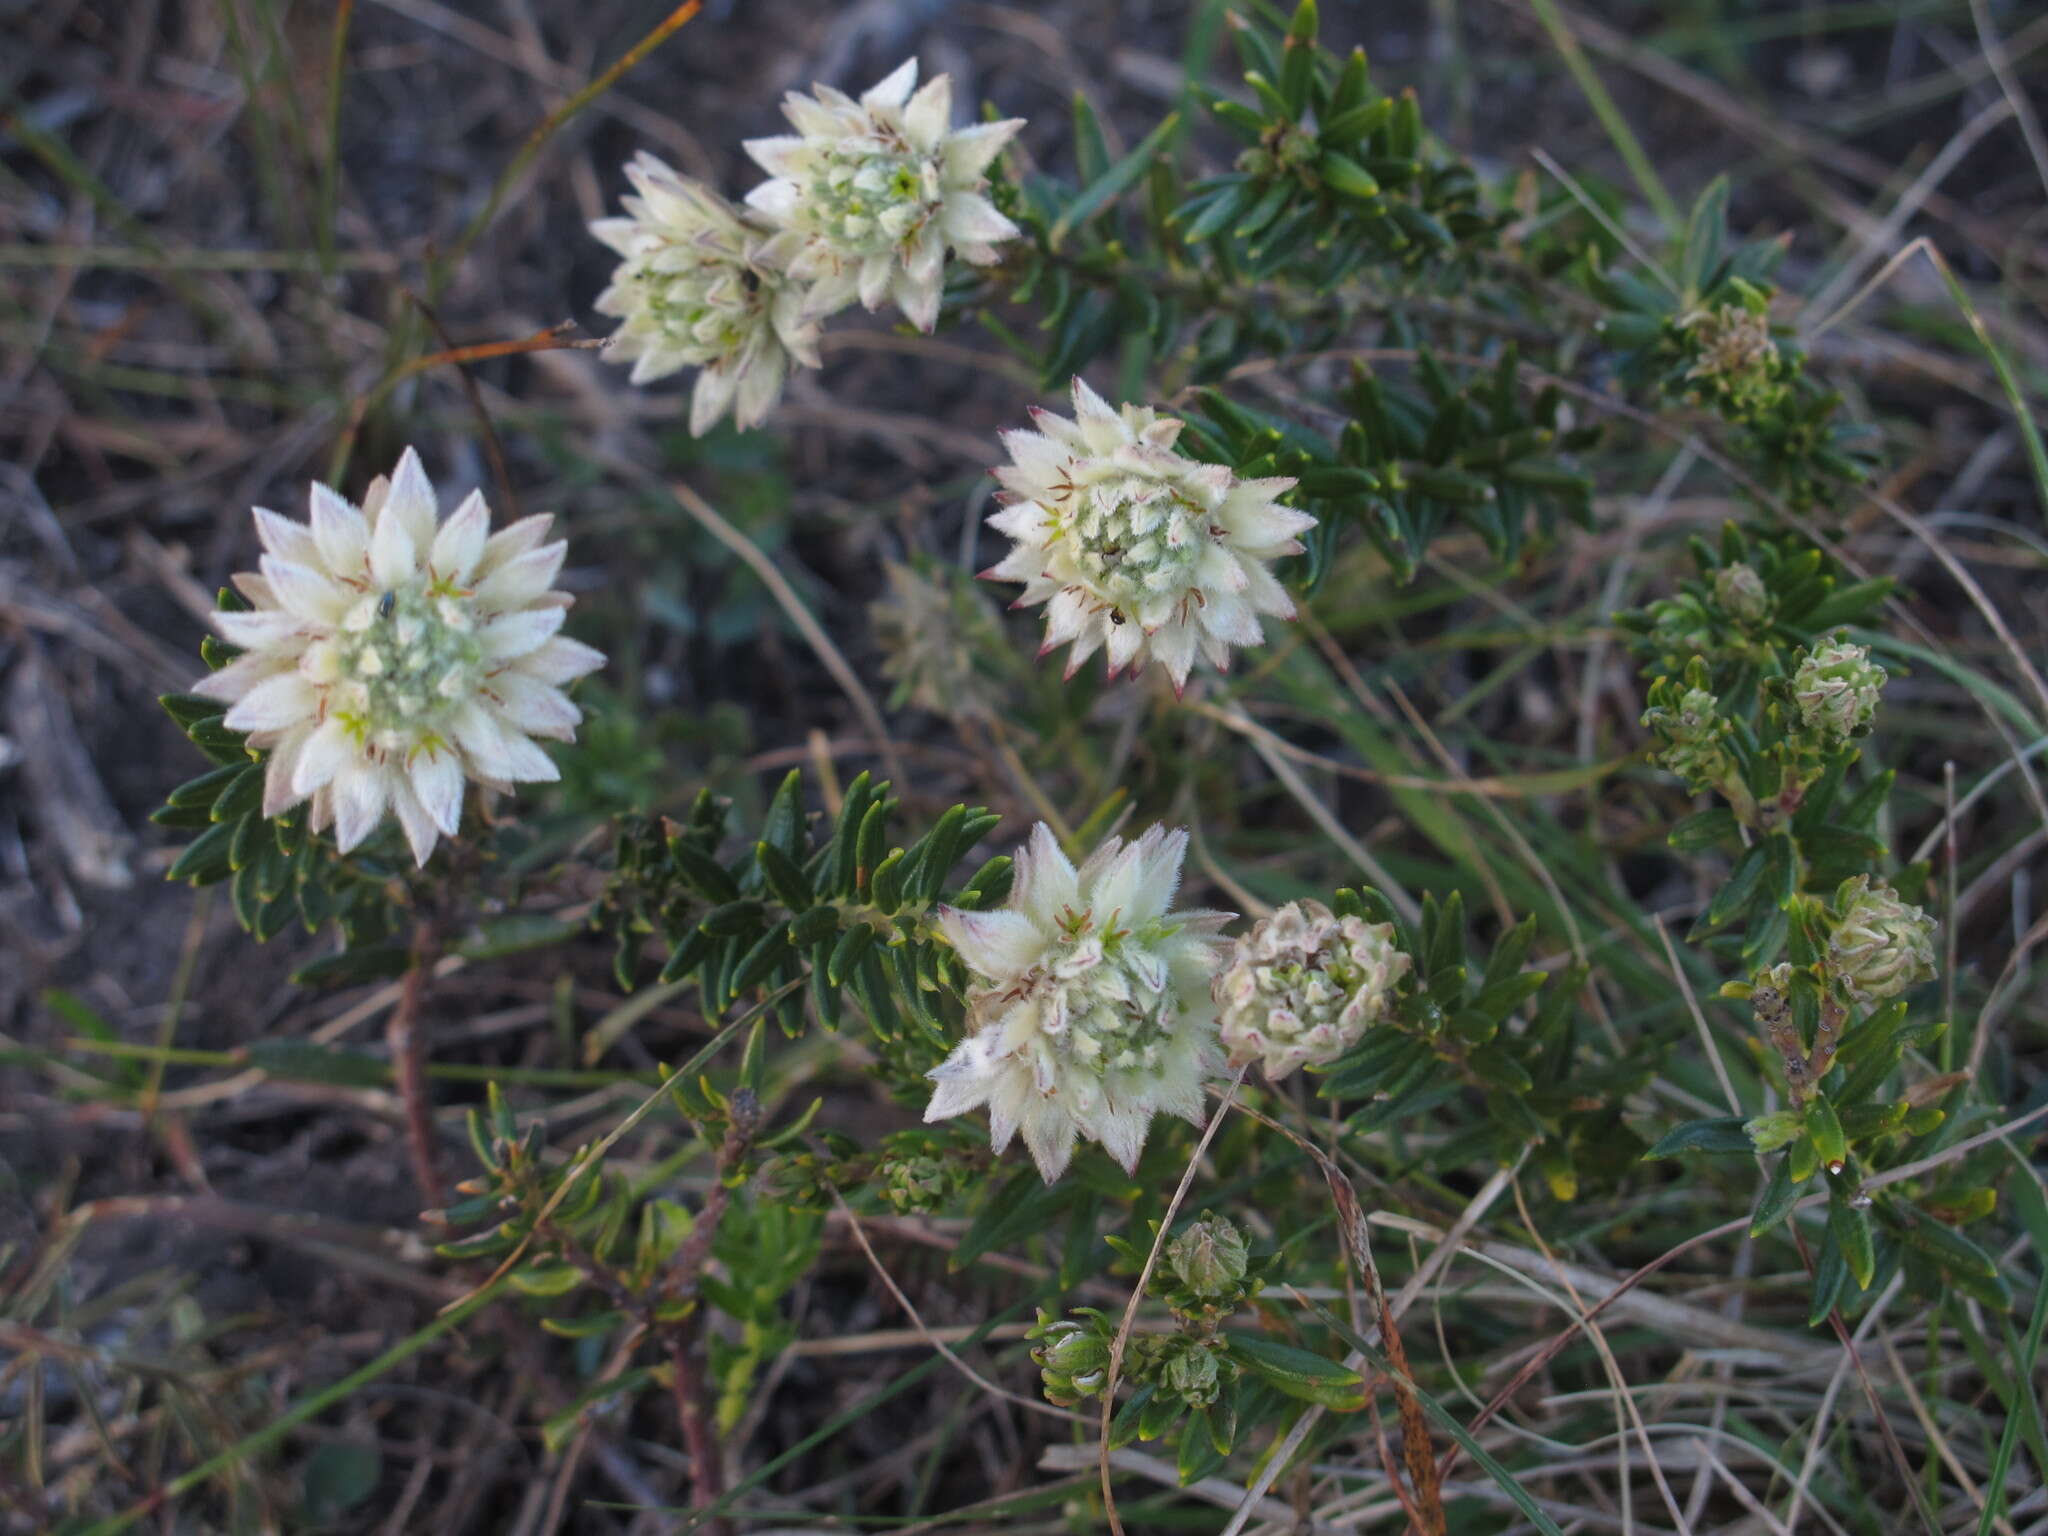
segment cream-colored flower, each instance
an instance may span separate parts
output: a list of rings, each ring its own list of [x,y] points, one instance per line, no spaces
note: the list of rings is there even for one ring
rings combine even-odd
[[[1262,643],[1261,614],[1291,619],[1296,609],[1267,562],[1301,550],[1297,536],[1315,525],[1315,518],[1275,500],[1295,484],[1290,478],[1240,480],[1228,467],[1189,459],[1173,448],[1183,422],[1130,403],[1115,411],[1078,377],[1073,382],[1074,420],[1036,410],[1036,431],[1012,430],[1002,438],[1013,462],[994,470],[1005,505],[988,523],[1015,541],[1013,552],[983,575],[1027,584],[1016,606],[1048,603],[1044,653],[1070,642],[1068,677],[1098,648],[1105,648],[1111,677],[1155,658],[1182,689],[1198,652],[1226,671],[1232,646]]]
[[[445,521],[416,452],[407,448],[393,476],[372,483],[359,510],[326,486],[313,485],[308,524],[259,508],[254,513],[264,552],[259,571],[233,578],[252,610],[216,613],[215,627],[243,655],[194,685],[195,693],[231,704],[223,722],[269,753],[262,813],[272,817],[309,798],[314,828],[332,825],[341,851],[354,849],[391,812],[423,866],[440,836],[457,831],[466,778],[498,791],[516,782],[556,780],[559,771],[532,737],[572,740],[581,714],[561,687],[601,666],[602,654],[558,633],[572,598],[550,587],[563,562],[565,543],[543,543],[552,518],[531,516],[493,535],[482,494],[473,492]]]
[[[1170,910],[1187,844],[1187,832],[1154,827],[1133,842],[1110,838],[1076,871],[1042,822],[1017,854],[1012,894],[1006,907],[981,913],[941,908],[938,926],[976,978],[969,994],[969,1035],[930,1076],[937,1085],[924,1119],[934,1122],[987,1104],[998,1152],[1019,1132],[1048,1183],[1063,1172],[1078,1136],[1096,1140],[1127,1170],[1135,1169],[1153,1115],[1164,1111],[1201,1124],[1204,1081],[1215,1071],[1215,1010],[1209,987],[1228,913]]]
[[[591,232],[624,258],[593,307],[622,321],[604,355],[611,361],[632,364],[631,382],[647,383],[691,366],[699,370],[692,397],[690,431],[701,436],[731,408],[737,427],[757,426],[778,399],[791,363],[816,368],[817,325],[803,315],[803,292],[773,263],[768,232],[753,226],[715,192],[644,152],[624,168],[638,195],[622,199],[628,216],[596,220]]]
[[[1232,1068],[1258,1060],[1267,1078],[1276,1081],[1303,1065],[1327,1066],[1356,1044],[1370,1025],[1386,1015],[1398,984],[1412,966],[1411,957],[1397,947],[1391,924],[1369,924],[1357,917],[1338,918],[1319,902],[1299,901],[1285,904],[1238,939],[1214,987],[1220,1012],[1220,1036]]]
[[[857,100],[821,84],[810,97],[791,92],[783,106],[796,134],[746,141],[745,149],[772,178],[749,194],[746,202],[786,233],[778,248],[792,278],[809,286],[806,313],[820,319],[857,299],[871,312],[891,298],[922,331],[935,328],[948,250],[973,265],[989,265],[997,259],[995,245],[1020,233],[984,194],[987,168],[1020,127],[1022,118],[951,129],[951,81],[942,74],[914,93],[918,64],[912,58]]]

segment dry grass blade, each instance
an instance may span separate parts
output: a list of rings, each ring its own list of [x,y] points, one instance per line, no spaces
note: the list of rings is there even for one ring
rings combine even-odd
[[[1111,1425],[1124,1354],[1151,1276],[1159,1260],[1174,1221],[1212,1140],[1220,1129],[1250,1066],[1241,1067],[1223,1090],[1158,1225],[1144,1264],[1131,1288],[1112,1344],[1099,1417],[1099,1482],[1112,1532],[1122,1536],[1122,1522],[1116,1507],[1111,1477]]]
[[[1077,1424],[1087,1423],[1085,1416],[1053,1405],[1035,1397],[1026,1397],[1012,1392],[989,1380],[948,1346],[947,1342],[926,1325],[918,1310],[877,1255],[859,1218],[834,1190],[835,1207],[877,1277],[911,1321],[917,1337],[947,1360],[954,1368],[983,1392],[1031,1413]]]
[[[873,698],[840,650],[814,618],[792,586],[754,544],[688,485],[677,481],[668,487],[672,494],[701,525],[744,562],[765,585],[848,698],[872,738],[880,744],[884,760],[896,782],[907,782],[907,776],[889,729]]]
[[[506,196],[552,137],[702,10],[702,0],[684,0],[612,65],[555,109],[534,128],[500,173],[480,209],[445,252],[440,253],[430,265],[428,288],[430,301],[481,234],[495,218]]]

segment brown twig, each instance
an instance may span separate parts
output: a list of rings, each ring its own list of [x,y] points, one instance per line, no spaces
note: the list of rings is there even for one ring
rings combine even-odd
[[[494,183],[483,205],[449,248],[429,263],[429,294],[438,294],[448,275],[496,216],[507,194],[551,137],[701,11],[701,0],[684,0],[613,64],[548,114],[531,132]]]
[[[426,1052],[418,1021],[428,982],[438,951],[439,941],[435,925],[430,918],[421,918],[415,925],[410,965],[403,979],[400,1001],[387,1021],[387,1036],[395,1085],[403,1104],[412,1169],[424,1206],[438,1211],[448,1204],[439,1168],[438,1147],[425,1071]]]
[[[516,520],[522,515],[502,443],[472,373],[464,368],[459,370],[457,376],[477,420],[494,479],[497,484],[507,521]],[[408,290],[407,295],[419,310],[444,347],[443,356],[459,351],[434,309],[424,298]]]
[[[663,1303],[695,1292],[730,1200],[729,1176],[744,1158],[760,1126],[760,1106],[752,1090],[743,1087],[735,1090],[728,1101],[730,1121],[717,1155],[714,1182],[698,1212],[692,1230],[671,1258],[666,1278],[657,1289],[648,1310],[649,1322],[665,1335],[671,1370],[671,1390],[691,1469],[693,1509],[715,1504],[723,1495],[723,1470],[718,1446],[706,1408],[704,1386],[691,1360],[697,1333],[695,1310],[672,1322],[656,1324],[653,1318]],[[721,1518],[710,1521],[705,1528],[715,1536],[725,1536],[730,1523]]]
[[[1881,1439],[1925,1529],[1933,1536],[1942,1529],[1918,1484],[1918,1479],[1885,1409],[1881,1398],[1843,1319],[1839,1306],[1832,1306],[1828,1314],[1828,1321],[1860,1383],[1877,1424]],[[1804,1236],[1793,1223],[1787,1228],[1810,1278],[1815,1274],[1815,1264]]]
[[[565,334],[575,328],[575,321],[564,321],[523,338],[448,348],[409,361],[393,369],[373,388],[357,398],[351,408],[348,421],[338,440],[326,479],[336,485],[344,473],[368,413],[382,402],[402,381],[445,364],[459,366],[500,357],[558,350],[597,350],[609,344],[606,338],[575,338]]]

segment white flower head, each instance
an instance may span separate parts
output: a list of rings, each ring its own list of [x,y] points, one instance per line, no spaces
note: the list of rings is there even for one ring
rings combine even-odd
[[[552,518],[530,516],[493,535],[482,494],[473,492],[445,521],[416,452],[407,448],[393,476],[372,482],[359,509],[325,486],[314,484],[308,524],[259,508],[254,513],[264,551],[259,571],[233,577],[253,610],[215,614],[215,628],[244,654],[194,685],[195,693],[230,704],[224,723],[269,753],[262,811],[272,817],[309,798],[314,828],[332,825],[341,851],[351,850],[393,813],[423,866],[440,836],[457,831],[466,778],[498,791],[520,781],[555,781],[559,771],[532,737],[572,740],[581,715],[560,688],[603,664],[600,652],[559,634],[571,597],[550,587],[563,562],[565,543],[543,543]]]
[[[1355,916],[1339,918],[1317,901],[1288,902],[1237,940],[1214,986],[1220,1011],[1220,1036],[1232,1068],[1259,1060],[1268,1079],[1278,1081],[1301,1065],[1329,1065],[1357,1043],[1369,1026],[1384,1017],[1413,960],[1396,946],[1392,924],[1370,924]]]
[[[1231,913],[1170,910],[1187,844],[1187,833],[1155,826],[1133,842],[1111,837],[1077,871],[1042,822],[1016,856],[1013,892],[1005,908],[983,912],[940,909],[940,929],[976,977],[968,997],[970,1034],[930,1076],[938,1084],[924,1116],[928,1123],[988,1105],[994,1146],[1000,1152],[1019,1130],[1047,1183],[1061,1175],[1078,1136],[1098,1141],[1127,1170],[1134,1170],[1153,1115],[1164,1111],[1201,1124],[1204,1082],[1216,1069],[1214,1006],[1209,984],[1222,947],[1217,935]]]
[[[690,431],[701,436],[730,409],[741,430],[758,425],[778,399],[790,364],[817,368],[817,325],[804,316],[803,292],[772,261],[768,233],[751,225],[717,193],[643,152],[624,168],[638,195],[622,199],[628,216],[596,220],[591,232],[624,258],[594,306],[598,312],[623,319],[604,355],[611,361],[632,364],[631,382],[642,384],[693,366],[699,370],[692,398]]]
[[[796,134],[747,141],[744,148],[772,179],[750,192],[746,202],[786,233],[779,247],[793,278],[811,284],[806,308],[813,317],[827,316],[857,299],[871,312],[891,298],[920,330],[931,331],[937,320],[947,251],[976,266],[996,261],[995,243],[1016,237],[1020,230],[983,195],[988,167],[1023,124],[1022,118],[951,129],[951,81],[941,74],[913,93],[919,67],[912,58],[856,100],[829,86],[817,85],[812,96],[787,94],[783,109]]]
[[[1288,478],[1240,480],[1228,467],[1189,459],[1174,448],[1183,422],[1128,403],[1116,411],[1077,377],[1073,383],[1074,420],[1035,410],[1036,431],[1012,430],[1002,436],[1013,463],[994,469],[1005,505],[988,523],[1014,540],[1016,548],[983,576],[1027,584],[1015,607],[1048,603],[1044,653],[1070,642],[1068,677],[1098,648],[1106,649],[1110,677],[1156,658],[1181,690],[1198,652],[1226,671],[1232,646],[1262,643],[1259,614],[1291,619],[1296,609],[1267,562],[1301,550],[1297,536],[1316,524],[1314,517],[1275,500],[1296,483]]]

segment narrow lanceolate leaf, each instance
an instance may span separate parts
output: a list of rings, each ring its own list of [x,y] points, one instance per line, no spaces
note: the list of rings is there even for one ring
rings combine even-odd
[[[815,899],[809,878],[784,849],[769,841],[761,840],[755,846],[756,858],[770,893],[785,906],[795,911],[803,911],[811,907]]]
[[[1359,1373],[1326,1357],[1254,1334],[1230,1331],[1226,1336],[1227,1350],[1233,1360],[1284,1394],[1344,1413],[1363,1409],[1368,1397],[1365,1381]]]
[[[1745,1129],[1746,1117],[1736,1115],[1697,1119],[1677,1126],[1644,1154],[1645,1160],[1660,1159],[1689,1154],[1752,1155],[1756,1149]]]
[[[1129,153],[1083,189],[1067,206],[1048,234],[1048,244],[1057,250],[1071,231],[1099,214],[1134,184],[1148,169],[1154,157],[1177,129],[1180,114],[1171,112]]]
[[[1841,1173],[1848,1156],[1848,1146],[1840,1121],[1832,1105],[1825,1096],[1817,1095],[1806,1106],[1805,1114],[1806,1128],[1815,1152],[1831,1174]]]
[[[716,903],[726,903],[738,900],[741,894],[739,885],[723,865],[689,841],[679,838],[670,841],[669,850],[683,878],[709,901]]]

